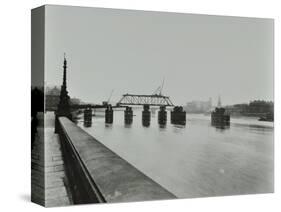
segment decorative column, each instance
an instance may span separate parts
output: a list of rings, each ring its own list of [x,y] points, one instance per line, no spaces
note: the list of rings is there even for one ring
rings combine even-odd
[[[57,132],[58,128],[58,117],[66,117],[72,120],[72,115],[70,109],[70,97],[68,96],[67,85],[67,77],[66,73],[67,69],[67,61],[64,54],[63,74],[63,82],[61,87],[59,104],[58,105],[56,113],[55,111],[56,117],[56,121],[55,132]]]

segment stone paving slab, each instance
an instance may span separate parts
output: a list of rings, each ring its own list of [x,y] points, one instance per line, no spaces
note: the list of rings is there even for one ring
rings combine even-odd
[[[71,200],[70,196],[67,191],[66,184],[67,180],[66,179],[66,175],[64,169],[64,162],[62,156],[60,141],[58,135],[54,133],[55,117],[53,113],[47,113],[45,117],[45,199],[47,207],[56,206],[71,205]]]
[[[32,151],[31,158],[32,174],[31,172],[32,186],[32,201],[39,203],[47,207],[63,206],[73,204],[71,198],[71,194],[68,193],[67,177],[64,170],[64,163],[61,150],[60,140],[58,135],[54,133],[55,117],[53,113],[48,112],[44,114],[45,120],[44,124],[38,131],[36,138],[34,147]],[[45,128],[43,127],[45,124]]]
[[[44,201],[45,196],[44,187],[45,182],[44,175],[44,114],[39,112],[37,116],[38,120],[38,124],[37,131],[35,138],[34,146],[31,152],[31,201],[39,204],[44,206],[45,204],[45,199]]]

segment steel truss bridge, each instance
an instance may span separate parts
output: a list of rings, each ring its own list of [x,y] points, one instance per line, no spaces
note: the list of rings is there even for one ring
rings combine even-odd
[[[107,108],[109,105],[105,105],[89,104],[74,104],[70,106],[72,110],[73,108],[74,110],[81,109],[87,109],[91,108],[94,109],[103,108]],[[110,105],[113,108],[122,108],[124,107],[125,109],[125,106],[112,106]]]
[[[124,94],[117,104],[117,106],[137,105],[141,105],[160,106],[174,106],[174,105],[168,96],[164,96],[159,94],[145,95],[128,94]]]

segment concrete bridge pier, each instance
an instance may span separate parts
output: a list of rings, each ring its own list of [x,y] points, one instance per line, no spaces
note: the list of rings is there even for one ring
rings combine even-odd
[[[92,110],[89,106],[89,108],[86,108],[84,111],[84,126],[86,127],[90,127],[92,124]]]
[[[126,125],[128,125],[132,124],[133,120],[133,111],[131,107],[126,107],[126,110],[124,112],[124,121]]]
[[[183,111],[183,107],[181,106],[175,106],[173,110],[172,112],[171,110],[171,123],[174,124],[185,125],[186,123],[186,113],[187,112]]]
[[[108,105],[105,111],[105,123],[110,124],[114,123],[113,122],[113,110],[111,105]]]
[[[166,109],[165,106],[160,106],[160,111],[158,113],[158,123],[161,125],[166,125],[167,119],[167,111],[164,109]]]
[[[142,122],[143,126],[149,126],[150,124],[151,117],[151,113],[149,109],[149,105],[145,104],[143,107],[142,116]]]

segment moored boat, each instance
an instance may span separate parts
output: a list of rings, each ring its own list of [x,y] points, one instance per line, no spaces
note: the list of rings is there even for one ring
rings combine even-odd
[[[273,113],[266,113],[265,115],[260,117],[258,120],[261,121],[266,121],[273,122],[274,121],[274,117]]]

